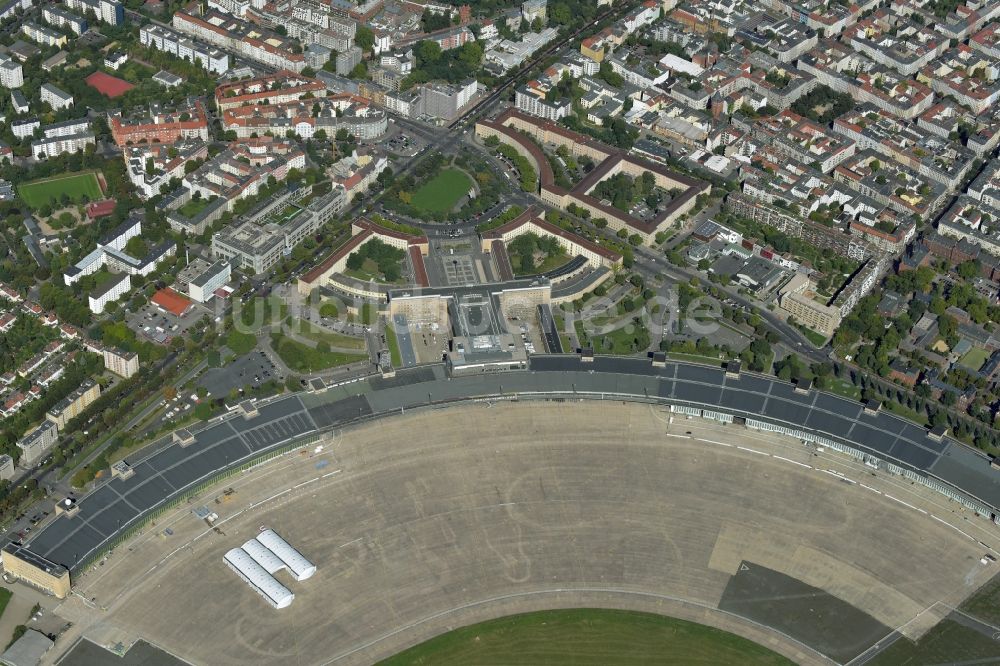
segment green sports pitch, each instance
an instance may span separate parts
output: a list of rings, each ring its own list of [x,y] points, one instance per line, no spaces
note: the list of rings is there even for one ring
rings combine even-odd
[[[710,627],[682,620],[640,612],[594,609],[573,609],[537,612],[506,617],[457,629],[418,645],[382,662],[380,666],[506,666],[638,666],[648,664],[675,664],[679,666],[697,664],[740,664],[744,666],[791,666],[793,662],[744,638]]]
[[[102,198],[103,194],[96,174],[92,171],[87,172],[67,173],[61,175],[37,180],[22,184],[18,188],[20,196],[29,207],[37,208],[58,202],[64,193],[74,202],[81,202],[85,195],[89,201],[96,201]]]

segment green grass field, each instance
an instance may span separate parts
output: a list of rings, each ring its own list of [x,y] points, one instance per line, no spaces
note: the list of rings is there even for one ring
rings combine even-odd
[[[974,371],[978,371],[989,358],[990,354],[985,349],[978,347],[974,347],[964,355],[959,362],[966,367]]]
[[[69,195],[70,200],[76,202],[81,201],[85,195],[91,201],[100,200],[103,196],[98,180],[94,172],[87,172],[67,173],[62,175],[29,182],[19,186],[18,190],[21,197],[30,208],[38,208],[58,201],[63,194]]]
[[[432,179],[427,182],[414,193],[412,199],[412,206],[430,212],[442,212],[451,210],[462,197],[467,194],[473,184],[469,177],[462,171],[454,168],[449,168],[440,172]]]
[[[385,330],[386,343],[390,353],[390,357],[393,368],[400,368],[402,365],[401,358],[401,354],[398,343],[397,337],[392,325],[386,325]]]
[[[583,345],[592,347],[595,354],[628,355],[644,350],[650,344],[650,334],[647,328],[639,322],[631,321],[624,319],[621,326],[605,333],[589,336],[583,322],[578,320],[574,324],[578,339]],[[602,326],[608,323],[600,318],[595,318],[595,325]],[[639,348],[634,348],[637,343]]]
[[[644,664],[675,665],[708,664],[738,664],[742,666],[789,665],[794,663],[761,646],[742,638],[717,629],[681,620],[646,613],[595,609],[573,609],[521,614],[464,627],[439,636],[382,662],[382,666],[484,666],[517,664],[521,666],[630,666]]]
[[[208,198],[200,197],[191,199],[178,208],[178,213],[186,218],[192,218],[206,208],[214,198]]]
[[[945,619],[915,643],[905,638],[899,639],[870,662],[874,666],[922,666],[926,664],[956,664],[960,663],[991,664],[1000,663],[1000,645],[988,637],[974,630],[959,624],[952,619]]]
[[[363,351],[366,347],[364,339],[326,331],[306,321],[300,319],[298,320],[293,320],[290,328],[300,336],[318,343],[323,341],[333,347]]]
[[[314,372],[363,360],[367,357],[361,354],[348,354],[336,352],[324,352],[301,343],[278,333],[272,333],[271,341],[274,349],[285,363],[292,369],[298,372]]]

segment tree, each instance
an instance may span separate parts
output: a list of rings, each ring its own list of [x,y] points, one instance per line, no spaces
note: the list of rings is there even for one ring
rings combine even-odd
[[[370,52],[373,48],[375,41],[375,37],[370,28],[362,24],[358,24],[355,35],[355,44],[364,52]]]
[[[440,45],[433,41],[425,40],[418,43],[414,52],[419,64],[421,68],[427,65],[435,63],[441,58],[442,52]]]
[[[349,78],[358,80],[362,79],[366,79],[368,75],[368,70],[367,65],[363,60],[356,65],[351,70],[348,76]]]

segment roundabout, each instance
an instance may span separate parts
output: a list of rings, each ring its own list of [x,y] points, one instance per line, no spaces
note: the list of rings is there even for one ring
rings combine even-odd
[[[79,595],[66,601],[59,613],[78,618],[72,632],[103,644],[144,639],[193,663],[242,664],[294,659],[297,664],[372,663],[455,628],[517,613],[558,608],[609,608],[650,612],[706,624],[746,638],[801,664],[848,662],[893,631],[916,638],[991,577],[993,570],[980,564],[989,523],[968,523],[957,505],[925,487],[872,471],[844,455],[811,450],[792,438],[675,416],[656,404],[571,402],[475,403],[407,413],[326,434],[320,446],[293,451],[206,489],[168,513],[74,580]],[[264,526],[275,528],[319,567],[316,576],[296,587],[291,607],[275,612],[224,567],[221,556]],[[190,514],[201,503],[219,515],[213,530]]]

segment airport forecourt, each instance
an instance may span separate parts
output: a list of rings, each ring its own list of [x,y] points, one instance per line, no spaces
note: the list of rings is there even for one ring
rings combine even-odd
[[[533,356],[526,372],[447,377],[443,365],[403,371],[391,378],[376,378],[328,387],[314,381],[311,391],[243,405],[198,431],[177,431],[173,445],[116,467],[113,479],[79,500],[60,506],[56,519],[23,547],[8,546],[3,555],[6,571],[61,598],[69,593],[71,580],[108,551],[197,490],[270,457],[320,439],[324,433],[377,418],[460,403],[512,400],[607,400],[651,403],[665,408],[679,417],[698,416],[725,426],[788,435],[814,447],[838,451],[874,470],[929,488],[962,505],[973,520],[991,521],[1000,502],[1000,490],[990,458],[948,438],[946,433],[926,429],[881,411],[877,403],[862,404],[800,385],[741,371],[735,363],[726,369],[668,361],[659,356],[652,360],[570,356]]]

